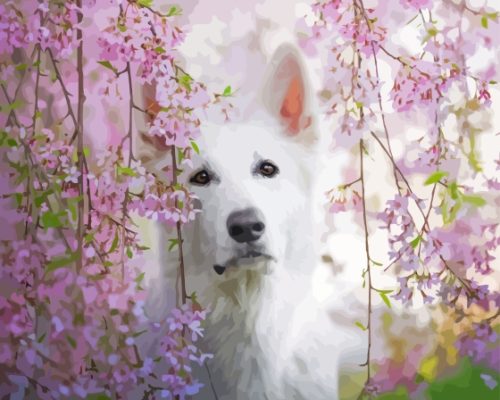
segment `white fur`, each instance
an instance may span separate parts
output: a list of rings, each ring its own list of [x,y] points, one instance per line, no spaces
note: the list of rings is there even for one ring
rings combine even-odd
[[[313,224],[315,179],[318,167],[315,142],[317,135],[314,123],[293,137],[287,134],[281,120],[275,116],[274,105],[285,90],[279,86],[288,84],[282,75],[276,76],[281,61],[287,57],[297,58],[292,50],[284,47],[272,60],[265,86],[274,90],[264,90],[264,108],[254,107],[244,113],[241,121],[224,124],[204,123],[199,144],[202,153],[193,157],[193,171],[206,167],[217,176],[217,181],[207,186],[194,186],[190,188],[199,198],[202,210],[195,222],[183,228],[186,272],[188,293],[196,292],[200,303],[210,309],[203,346],[215,356],[208,364],[212,380],[210,385],[206,371],[202,371],[205,387],[199,398],[206,399],[215,398],[211,388],[212,383],[219,399],[325,399],[334,400],[338,398],[339,364],[354,352],[362,353],[363,340],[351,319],[331,318],[332,309],[340,315],[351,305],[351,285],[340,278],[334,282],[331,273],[321,268],[316,230]],[[143,229],[144,240],[152,243],[152,250],[145,269],[148,294],[146,313],[153,319],[162,319],[176,303],[174,287],[178,278],[178,253],[166,251],[167,239],[175,237],[174,233],[150,221]],[[264,218],[265,232],[259,242],[273,259],[258,259],[227,268],[223,275],[217,275],[212,267],[216,264],[223,264],[234,256],[240,246],[230,238],[225,224],[230,213],[249,207],[257,208]],[[271,160],[280,168],[280,173],[272,179],[254,175],[251,171],[259,160]],[[318,277],[327,294],[319,296],[313,289]],[[304,113],[310,113],[311,105],[307,101]],[[302,82],[307,86],[307,80],[301,75]],[[324,300],[335,298],[333,303]]]

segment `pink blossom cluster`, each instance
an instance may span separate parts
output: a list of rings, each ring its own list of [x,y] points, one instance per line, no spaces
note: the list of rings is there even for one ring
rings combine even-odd
[[[8,1],[0,6],[0,46],[0,54],[11,54],[16,49],[25,49],[33,45],[39,45],[43,51],[50,50],[58,57],[67,58],[72,54],[78,44],[76,36],[77,18],[79,10],[74,1],[70,1],[58,4],[45,1],[41,2],[29,1],[23,3],[23,7],[33,10],[29,13],[22,13],[15,1]]]
[[[13,7],[13,0],[5,3],[0,4],[0,54],[12,54],[14,49],[26,47],[32,40],[32,35],[24,21],[20,19]]]
[[[498,335],[487,322],[482,322],[473,324],[472,329],[461,336],[457,341],[457,348],[461,354],[468,356],[476,362],[486,363],[490,368],[495,369],[500,361],[500,356],[495,349]]]
[[[349,185],[342,185],[337,188],[330,190],[327,194],[329,198],[330,206],[329,211],[334,213],[337,212],[343,212],[352,210],[361,211],[362,209],[362,199],[361,194],[357,190],[353,188],[353,184]]]
[[[412,8],[418,10],[424,8],[432,8],[432,4],[431,0],[400,0],[400,3],[406,8]]]
[[[192,342],[195,343],[199,338],[203,336],[203,330],[201,326],[206,317],[206,313],[195,301],[191,307],[183,306],[179,309],[173,309],[171,316],[167,320],[168,330],[169,334],[163,340],[161,346],[167,360],[171,367],[160,376],[162,381],[172,388],[169,393],[163,393],[162,396],[169,398],[179,395],[182,399],[186,395],[193,395],[197,393],[201,387],[200,383],[190,375],[192,371],[190,363],[186,363],[186,360],[192,361],[203,367],[206,360],[212,358],[212,355],[203,353],[201,350],[193,345],[184,346],[182,343],[183,331],[189,327]]]
[[[493,356],[491,342],[500,307],[500,296],[490,283],[500,243],[498,225],[491,208],[498,204],[498,179],[484,170],[476,139],[488,128],[477,120],[488,121],[488,109],[494,100],[490,89],[498,82],[498,69],[491,58],[478,68],[470,61],[484,50],[497,54],[500,43],[494,33],[498,23],[498,15],[486,6],[468,7],[465,3],[443,4],[426,0],[401,0],[376,2],[331,0],[318,2],[312,6],[313,25],[301,24],[302,42],[307,52],[321,45],[326,48],[324,85],[320,95],[327,113],[334,117],[332,149],[341,146],[356,150],[361,159],[374,159],[376,147],[388,163],[394,184],[395,193],[382,209],[373,214],[373,204],[367,203],[367,210],[363,211],[361,192],[350,184],[329,192],[331,213],[362,209],[366,219],[374,216],[387,234],[389,263],[383,268],[396,274],[398,283],[391,297],[405,304],[412,304],[417,297],[428,305],[443,304],[454,314],[457,322],[464,319],[483,322],[473,324],[471,331],[463,333],[457,344],[462,356],[468,356],[478,363]],[[390,361],[381,360],[381,375],[367,380],[360,398],[369,398],[395,388],[397,379],[418,398],[422,386],[414,382],[415,366],[403,366],[414,371],[409,376],[388,378]],[[413,24],[419,28],[420,48],[414,52],[401,41],[402,30]],[[354,167],[346,171],[349,176],[361,176],[355,186],[370,186],[363,174],[370,172]],[[367,267],[363,275],[364,280],[375,262],[368,257],[371,241],[367,230]],[[417,123],[423,133],[416,139],[403,128]],[[386,304],[391,305],[385,293],[371,282],[366,289],[371,293],[378,292]],[[393,154],[393,141],[404,148],[404,155],[399,158]],[[391,66],[392,75],[383,74],[382,66]],[[386,105],[387,99],[392,101],[392,111]],[[370,372],[370,352],[366,366]]]
[[[147,171],[131,150],[131,132],[118,144],[112,143],[103,151],[79,146],[69,127],[70,117],[76,115],[68,89],[73,83],[69,71],[76,68],[74,54],[79,43],[76,32],[87,28],[78,24],[80,13],[86,24],[93,23],[86,7],[95,5],[87,1],[79,8],[76,1],[16,4],[9,1],[1,5],[0,21],[1,53],[10,56],[17,50],[36,55],[40,61],[30,61],[30,68],[2,64],[2,106],[9,105],[0,135],[0,183],[1,223],[7,226],[0,238],[1,271],[0,320],[3,328],[0,334],[0,398],[16,392],[20,396],[44,399],[89,398],[180,398],[197,393],[201,385],[192,374],[191,363],[203,364],[209,356],[196,347],[207,313],[193,300],[174,310],[168,319],[152,325],[144,314],[145,292],[143,286],[144,273],[138,267],[138,260],[148,249],[141,244],[131,216],[133,212],[172,225],[189,223],[196,215],[192,194],[174,178],[173,162],[168,177],[156,177]],[[125,4],[113,6],[119,19],[113,21],[116,31],[110,28],[104,32],[102,43],[110,58],[102,61],[122,63],[144,80],[157,82],[162,91],[169,118],[159,115],[157,136],[179,138],[168,143],[178,158],[177,165],[188,166],[199,123],[194,114],[210,100],[204,87],[176,67],[175,47],[183,38],[183,33],[172,21],[174,16],[161,16],[153,9],[131,0]],[[61,120],[48,108],[46,99],[35,96],[35,107],[19,98],[25,92],[50,92],[59,88],[67,101],[68,112]],[[155,331],[165,332],[154,356],[141,354],[138,343],[142,336]],[[56,74],[57,84],[49,88],[45,75]],[[15,85],[34,85],[18,92]],[[23,71],[32,76],[24,80]],[[84,156],[83,165],[77,161]]]
[[[340,26],[339,32],[342,38],[348,42],[352,43],[365,57],[369,58],[378,51],[380,45],[384,43],[386,32],[386,28],[376,25],[370,25],[368,20],[364,18],[353,18],[355,19],[345,21],[345,23]],[[367,16],[371,17],[370,12]]]
[[[119,69],[124,68],[126,63],[133,63],[140,67],[140,78],[147,82],[175,75],[174,67],[175,61],[175,49],[185,36],[182,31],[172,23],[171,19],[154,12],[147,8],[141,6],[138,2],[132,1],[121,5],[119,13],[114,17],[110,17],[108,25],[99,39],[99,43],[102,49],[101,57]]]
[[[173,226],[178,222],[187,223],[193,220],[199,210],[193,207],[193,200],[195,196],[184,190],[178,190],[168,189],[160,195],[153,193],[149,193],[145,194],[144,199],[133,201],[130,206],[131,210],[135,210],[141,216],[145,216],[155,221],[164,222]]]
[[[411,65],[403,65],[398,73],[393,85],[392,95],[394,108],[398,111],[407,111],[418,105],[420,107],[437,107],[439,101],[443,96],[450,84],[452,79],[458,75],[452,69],[448,77],[441,71],[441,67],[431,62],[420,60],[415,60]]]

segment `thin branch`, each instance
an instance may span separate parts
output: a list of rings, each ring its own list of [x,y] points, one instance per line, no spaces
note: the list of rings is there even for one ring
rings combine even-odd
[[[38,106],[39,92],[40,70],[41,54],[41,49],[39,45],[35,45],[38,49],[37,54],[37,71],[35,85],[35,90],[34,92],[35,94],[34,109],[32,121],[32,125],[33,135],[35,135],[36,131],[36,120],[38,117],[39,110]]]
[[[14,95],[12,101],[12,103],[16,101],[21,88],[25,77],[26,77],[27,74],[25,69],[22,73],[20,80],[15,90]],[[36,47],[32,52],[30,56],[30,65],[32,65],[36,52]],[[8,116],[6,125],[7,125],[11,122],[10,121],[14,114],[14,110],[12,109],[9,114]],[[5,90],[6,97],[8,97],[6,92]],[[9,103],[11,102],[10,100]]]
[[[372,131],[370,131],[370,133],[375,139],[380,146],[386,154],[390,160],[392,164],[394,169],[398,172],[406,186],[409,192],[414,195],[414,193],[408,181],[398,166],[394,159],[391,155],[388,150],[381,141],[379,137]],[[415,202],[417,206],[418,209],[424,218],[425,220],[425,213],[418,202]],[[427,229],[430,229],[428,222],[426,225]]]
[[[76,131],[77,135],[77,167],[80,173],[78,180],[78,192],[80,198],[78,202],[77,243],[78,241],[77,250],[78,254],[77,265],[77,272],[83,268],[83,243],[85,232],[84,211],[84,156],[83,133],[84,103],[85,99],[84,86],[83,59],[83,42],[81,24],[83,19],[82,4],[82,0],[77,0],[78,14],[78,21],[79,27],[77,30],[77,39],[79,43],[77,50],[78,95],[78,110]],[[70,108],[69,100],[65,92],[65,94],[68,104]],[[62,80],[60,80],[63,90],[65,90]]]
[[[368,284],[368,320],[367,324],[368,340],[367,359],[366,357],[367,377],[365,387],[369,382],[371,378],[371,368],[370,364],[371,358],[372,324],[371,326],[372,304],[372,288],[373,290],[372,282],[369,243],[369,239],[367,219],[366,204],[365,182],[364,169],[364,156],[363,151],[364,149],[363,140],[360,140],[359,146],[360,156],[360,170],[362,194],[362,203],[363,221],[365,236],[366,269]]]
[[[52,62],[56,76],[56,78],[60,84],[63,92],[64,97],[66,101],[68,114],[71,118],[75,127],[75,131],[70,141],[71,144],[75,140],[78,133],[79,124],[73,110],[70,98],[72,95],[67,89],[65,85],[59,70],[57,66],[57,62],[54,57],[51,49],[49,47],[47,50],[50,58]],[[77,35],[81,35],[81,29],[79,29]]]
[[[179,268],[181,283],[181,296],[182,304],[185,304],[187,299],[186,283],[185,274],[184,258],[183,251],[183,240],[182,236],[181,223],[179,219],[176,224],[177,237],[179,250]],[[173,178],[172,180],[174,187],[177,183],[177,171],[176,150],[176,146],[171,146],[172,165],[173,171]]]
[[[377,92],[378,103],[381,115],[382,122],[387,143],[388,152],[393,159],[394,157],[392,151],[387,124],[386,121],[385,114],[383,109],[381,92],[379,89]],[[380,82],[380,76],[378,64],[378,60],[373,41],[371,44],[372,49],[372,53],[374,57],[375,70],[377,79],[377,82]],[[398,179],[397,174],[393,167],[393,172],[395,183],[399,193],[401,194],[401,190]]]

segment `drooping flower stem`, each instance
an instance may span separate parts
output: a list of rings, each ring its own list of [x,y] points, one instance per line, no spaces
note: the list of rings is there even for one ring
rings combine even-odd
[[[176,222],[177,243],[179,254],[179,270],[181,285],[181,298],[182,304],[185,304],[188,298],[186,288],[185,269],[184,262],[183,245],[183,241],[181,225],[181,221],[180,220]],[[176,146],[171,146],[172,168],[172,181],[174,188],[177,184],[177,176],[178,168],[177,170],[176,150]],[[176,207],[178,206],[176,197]]]
[[[83,142],[84,128],[83,117],[84,119],[84,104],[85,100],[84,85],[83,58],[83,37],[81,24],[83,19],[82,0],[77,0],[76,4],[79,9],[78,16],[78,22],[79,26],[77,30],[77,38],[78,42],[77,55],[78,90],[77,132],[77,168],[80,173],[78,177],[78,192],[79,196],[78,207],[77,238],[77,264],[76,262],[77,271],[81,270],[83,266],[83,245],[85,225],[84,192],[84,146]]]
[[[365,281],[367,284],[368,297],[367,320],[366,331],[367,329],[367,351],[366,360],[363,365],[366,366],[367,376],[365,384],[359,398],[362,398],[366,392],[366,388],[370,381],[371,377],[371,356],[372,334],[372,326],[371,322],[372,316],[372,294],[373,288],[372,284],[371,263],[368,227],[367,220],[366,201],[364,167],[364,153],[365,149],[363,140],[360,140],[359,144],[360,162],[360,174],[362,194],[361,198],[362,204],[362,211],[365,243],[366,265],[366,270],[364,271]]]

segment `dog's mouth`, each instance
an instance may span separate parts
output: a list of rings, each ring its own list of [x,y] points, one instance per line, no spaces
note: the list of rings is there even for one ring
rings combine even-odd
[[[241,267],[247,265],[252,265],[261,261],[276,260],[273,256],[256,249],[250,249],[245,252],[231,258],[222,264],[215,264],[213,267],[215,271],[218,275],[223,275],[227,268],[232,267]]]

